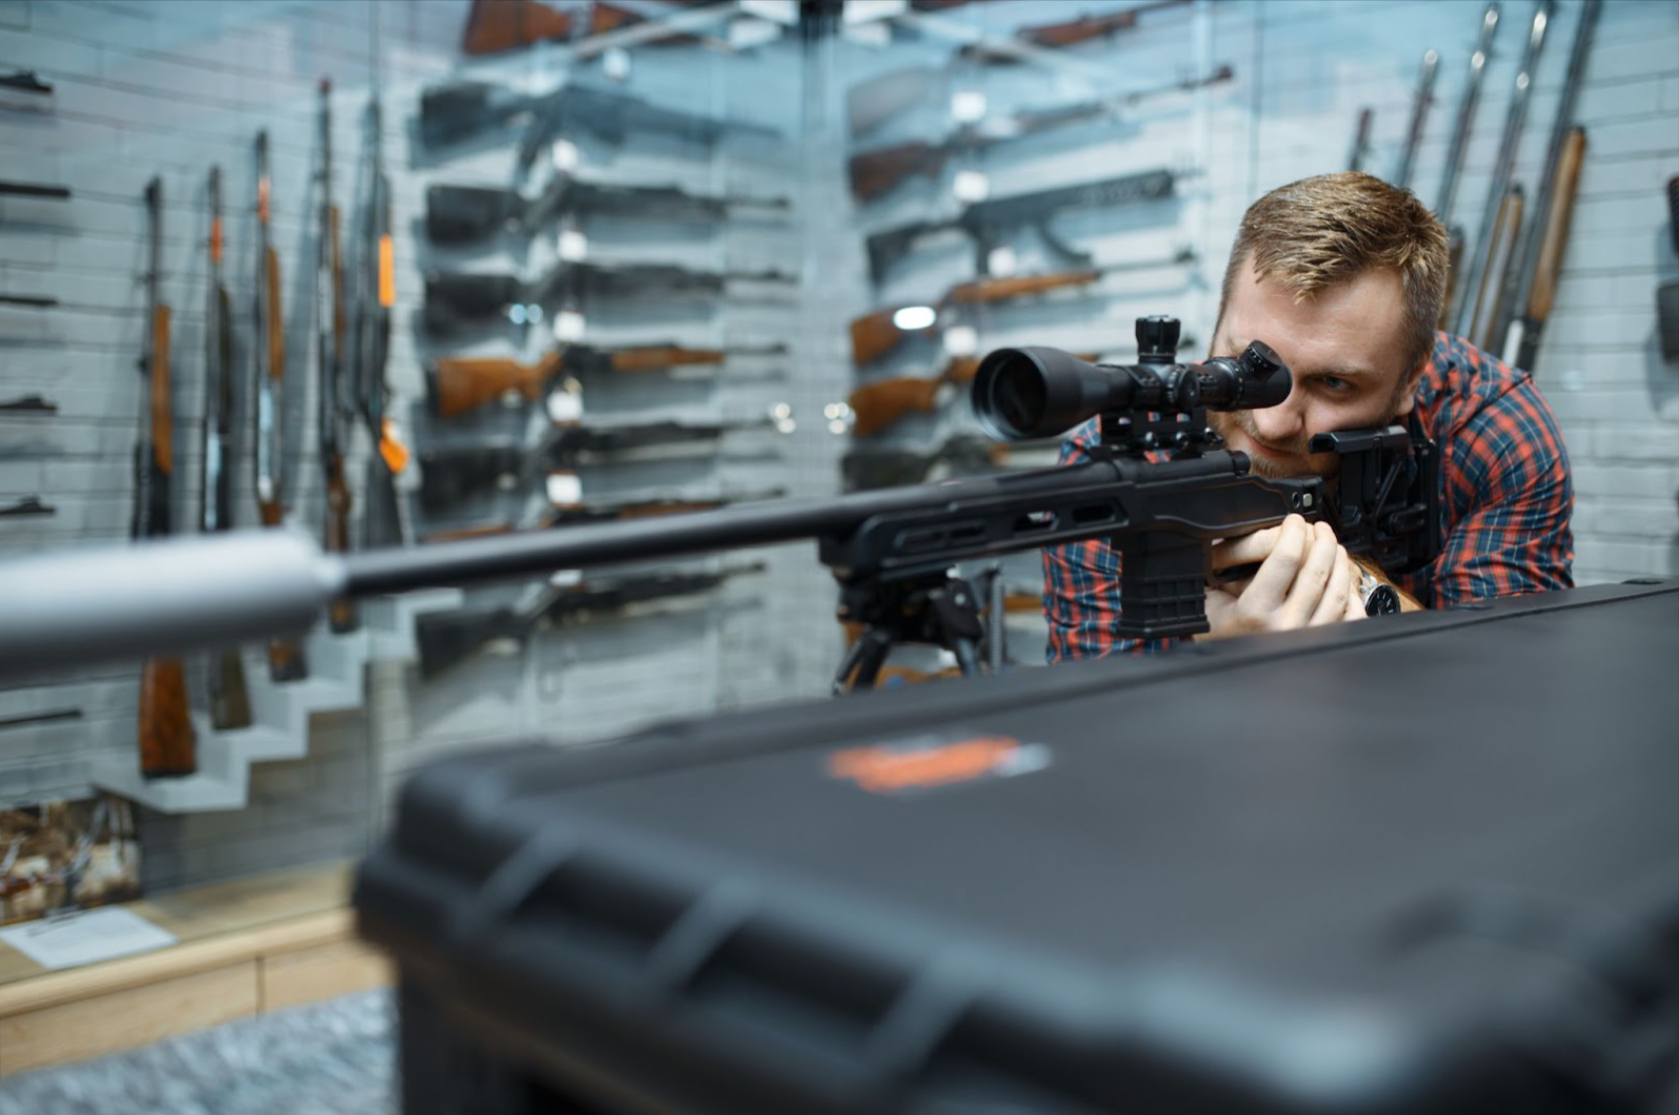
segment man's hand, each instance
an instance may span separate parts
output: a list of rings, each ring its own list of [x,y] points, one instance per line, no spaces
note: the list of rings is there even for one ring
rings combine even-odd
[[[1308,524],[1300,515],[1290,515],[1281,525],[1212,546],[1213,571],[1260,563],[1252,578],[1207,589],[1206,612],[1212,630],[1203,639],[1296,629],[1365,618],[1359,591],[1359,569],[1325,522]]]

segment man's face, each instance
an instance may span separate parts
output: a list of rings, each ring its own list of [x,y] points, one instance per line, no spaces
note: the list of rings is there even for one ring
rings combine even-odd
[[[1249,454],[1255,474],[1276,477],[1334,474],[1339,461],[1335,454],[1308,455],[1306,448],[1312,434],[1382,425],[1411,411],[1421,368],[1405,368],[1405,299],[1397,271],[1371,271],[1295,304],[1293,292],[1278,282],[1256,280],[1250,265],[1233,289],[1211,349],[1211,356],[1236,356],[1253,340],[1263,340],[1275,350],[1294,375],[1291,393],[1281,405],[1257,410],[1211,413],[1211,424],[1227,439],[1229,449]]]

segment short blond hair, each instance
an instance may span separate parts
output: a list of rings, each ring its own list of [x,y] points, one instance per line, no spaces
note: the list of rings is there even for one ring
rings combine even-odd
[[[1304,179],[1270,191],[1249,207],[1241,222],[1223,281],[1219,317],[1221,325],[1233,290],[1250,260],[1257,279],[1274,279],[1294,291],[1297,302],[1375,268],[1397,271],[1406,297],[1407,372],[1413,371],[1430,355],[1445,295],[1449,265],[1448,234],[1439,220],[1410,192],[1360,172],[1341,172]]]

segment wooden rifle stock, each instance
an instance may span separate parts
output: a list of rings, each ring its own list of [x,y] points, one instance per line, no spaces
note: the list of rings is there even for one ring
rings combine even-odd
[[[1076,270],[1001,278],[978,279],[953,286],[940,301],[940,306],[959,305],[987,305],[1027,296],[1092,284],[1098,281],[1103,273],[1100,269]],[[877,360],[896,348],[911,331],[896,325],[895,317],[903,307],[889,307],[855,318],[850,325],[854,362],[860,366]]]
[[[1466,337],[1476,346],[1490,352],[1494,341],[1489,335],[1496,314],[1495,307],[1514,243],[1519,233],[1525,204],[1523,187],[1518,184],[1508,190],[1497,211],[1497,218],[1489,234],[1489,245],[1485,255],[1486,262],[1479,279]]]
[[[574,17],[536,0],[474,0],[463,33],[461,50],[467,55],[478,56],[503,52],[547,41],[566,41],[574,36]]]
[[[493,357],[447,357],[436,360],[429,378],[431,389],[429,393],[434,411],[439,418],[446,419],[471,411],[514,393],[532,403],[540,399],[549,382],[559,371],[560,355],[553,351],[536,364],[525,364],[511,358]]]
[[[280,260],[269,236],[272,200],[272,183],[268,165],[266,132],[257,139],[257,211],[259,238],[259,293],[255,308],[263,341],[260,353],[267,366],[258,370],[256,447],[258,458],[257,497],[260,523],[267,528],[280,528],[284,519],[281,419],[286,352],[285,348]],[[300,642],[290,638],[277,638],[269,642],[267,656],[271,680],[278,682],[296,681],[307,676],[307,663]],[[268,475],[263,475],[263,457],[267,456]],[[266,417],[262,400],[265,395],[269,402]],[[273,426],[263,426],[264,419]]]
[[[142,670],[138,724],[140,770],[145,778],[182,777],[196,773],[196,738],[190,715],[183,660],[178,655],[148,660]],[[167,488],[172,478],[172,450],[173,432],[169,385],[169,350],[170,308],[164,304],[156,306],[152,320],[151,412],[153,459],[161,476],[156,480]]]
[[[1087,16],[1061,23],[1022,28],[1015,37],[1040,46],[1056,48],[1078,44],[1136,27],[1139,16],[1145,13],[1186,5],[1190,0],[1157,0],[1138,6],[1100,16]]]
[[[434,413],[441,419],[449,419],[516,394],[531,404],[540,400],[556,377],[573,370],[567,366],[567,349],[551,351],[534,365],[503,357],[447,357],[436,360],[428,375],[429,396]],[[680,366],[722,363],[729,353],[715,349],[691,349],[670,345],[649,345],[600,353],[611,373],[628,374],[661,371]]]
[[[616,373],[629,373],[664,370],[685,365],[717,364],[726,360],[726,353],[720,350],[700,349],[685,349],[678,346],[665,345],[620,349],[611,353],[612,371]]]
[[[183,661],[178,655],[148,660],[143,666],[140,690],[139,733],[139,755],[142,774],[148,778],[189,776],[197,772],[195,736],[190,716]]]
[[[1545,234],[1536,263],[1532,288],[1525,312],[1519,323],[1519,337],[1515,346],[1507,346],[1505,360],[1531,372],[1541,333],[1551,311],[1570,228],[1573,204],[1576,198],[1586,144],[1584,128],[1575,127],[1570,130],[1565,140],[1557,168]]]
[[[144,425],[136,461],[136,495],[135,536],[140,539],[166,536],[172,532],[173,424],[170,385],[170,309],[160,298],[162,182],[154,178],[145,192],[150,224],[150,266],[147,279],[149,314],[146,350],[140,362],[148,394],[141,420]],[[196,772],[196,739],[190,715],[183,662],[178,655],[147,660],[142,670],[138,715],[139,767],[145,778],[187,776]]]
[[[911,142],[896,146],[868,151],[852,156],[848,161],[848,173],[852,192],[859,200],[867,202],[890,193],[911,177],[918,176],[934,179],[940,174],[949,158],[948,150],[927,142]]]

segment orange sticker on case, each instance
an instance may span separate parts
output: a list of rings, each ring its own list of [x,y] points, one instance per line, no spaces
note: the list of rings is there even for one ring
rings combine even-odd
[[[882,744],[846,749],[830,754],[826,767],[831,776],[848,780],[871,793],[888,794],[927,789],[997,777],[1006,777],[1041,769],[1048,764],[1047,748],[1040,744],[1026,744],[1007,736],[980,736],[962,739],[913,741],[897,744]]]

